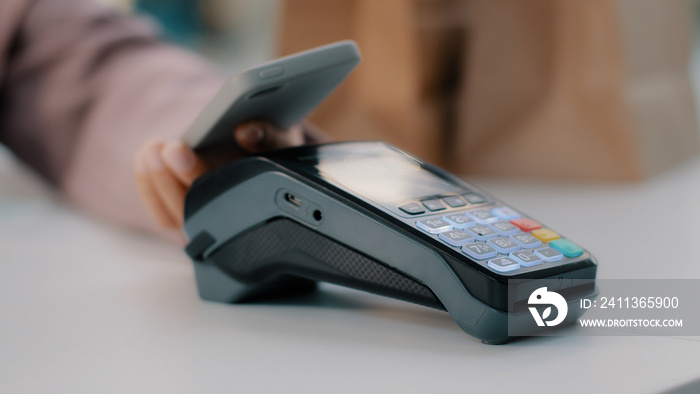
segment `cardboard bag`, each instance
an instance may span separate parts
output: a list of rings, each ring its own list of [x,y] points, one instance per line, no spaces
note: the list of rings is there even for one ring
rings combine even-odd
[[[279,47],[282,55],[345,39],[356,40],[364,57],[362,63],[350,76],[314,113],[310,119],[338,140],[384,140],[437,164],[446,164],[445,156],[444,121],[447,108],[445,101],[433,87],[440,74],[441,51],[446,52],[440,29],[417,34],[420,29],[416,23],[416,2],[404,0],[289,0],[284,3]]]
[[[687,66],[690,49],[691,8],[688,0],[655,1],[625,0],[470,0],[288,0],[284,9],[280,48],[287,53],[341,39],[356,39],[365,59],[353,77],[316,112],[312,119],[338,139],[382,139],[458,173],[599,180],[626,180],[646,178],[698,153],[700,144]]]
[[[601,0],[571,1],[559,0],[526,2],[477,0],[472,2],[470,25],[474,33],[469,43],[469,61],[464,70],[468,80],[459,104],[460,116],[456,144],[455,168],[486,174],[608,180],[623,180],[644,178],[663,170],[697,153],[700,147],[688,70],[691,10],[687,1],[623,1]]]

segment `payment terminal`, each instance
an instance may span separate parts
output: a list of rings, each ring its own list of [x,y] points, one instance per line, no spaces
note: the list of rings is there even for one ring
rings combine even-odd
[[[231,303],[254,300],[261,296],[280,296],[313,288],[316,282],[328,282],[447,311],[463,331],[487,343],[502,343],[511,338],[508,333],[508,325],[531,324],[532,318],[525,305],[537,279],[556,279],[569,306],[565,322],[572,323],[583,313],[578,304],[580,299],[595,296],[596,261],[590,253],[559,232],[441,169],[420,160],[390,145],[379,142],[349,142],[283,149],[253,156],[222,167],[197,180],[187,195],[184,229],[190,241],[186,251],[194,263],[199,294],[203,299]],[[522,297],[508,297],[509,285],[521,293]],[[585,286],[575,286],[580,279],[588,279]]]

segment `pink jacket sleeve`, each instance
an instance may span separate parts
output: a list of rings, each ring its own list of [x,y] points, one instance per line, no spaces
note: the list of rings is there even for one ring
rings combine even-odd
[[[134,227],[152,230],[154,226],[139,200],[132,175],[132,156],[141,143],[154,135],[177,139],[224,81],[219,74],[195,56],[158,41],[149,25],[143,21],[123,14],[90,0],[4,0],[0,2],[0,142],[62,190],[73,201],[108,220]]]

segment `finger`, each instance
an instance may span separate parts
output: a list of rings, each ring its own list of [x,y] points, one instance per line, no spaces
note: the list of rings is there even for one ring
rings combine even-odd
[[[331,137],[310,121],[306,120],[301,123],[303,131],[304,144],[317,144],[329,142],[331,141]]]
[[[136,181],[139,193],[149,212],[159,226],[166,228],[172,228],[176,227],[176,222],[170,215],[160,199],[157,192],[149,179],[149,169],[144,156],[143,151],[139,151],[135,157],[134,161]]]
[[[186,192],[186,188],[166,166],[161,157],[161,151],[163,147],[163,142],[153,141],[148,143],[144,149],[144,153],[149,171],[149,180],[156,190],[158,197],[162,202],[177,227],[182,225],[184,213],[184,203]]]
[[[208,165],[191,150],[187,145],[180,141],[173,141],[165,144],[161,151],[161,156],[166,165],[182,184],[187,188],[199,177],[209,170]]]
[[[303,128],[299,125],[294,126],[286,130],[280,130],[264,122],[256,121],[252,121],[241,124],[235,129],[235,137],[239,145],[247,151],[253,153],[261,151],[301,145],[304,141]]]

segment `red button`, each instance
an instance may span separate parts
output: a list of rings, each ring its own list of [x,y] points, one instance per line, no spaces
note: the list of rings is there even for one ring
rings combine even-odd
[[[537,222],[531,219],[527,218],[522,218],[518,219],[512,220],[509,222],[511,223],[522,230],[523,231],[527,232],[541,228],[541,225]]]

